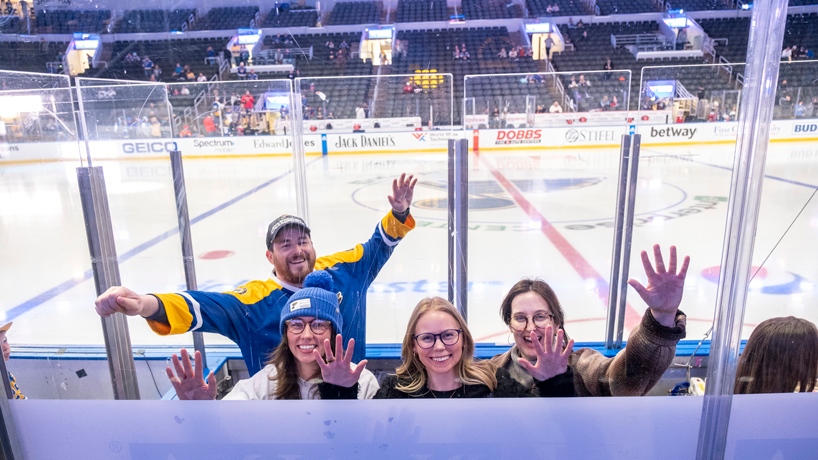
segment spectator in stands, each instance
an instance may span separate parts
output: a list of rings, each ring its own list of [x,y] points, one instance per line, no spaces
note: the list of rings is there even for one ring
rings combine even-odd
[[[141,61],[136,52],[134,52],[130,54],[127,54],[124,60],[127,63],[137,63],[141,62]]]
[[[591,86],[590,82],[585,79],[584,75],[581,75],[580,74],[578,83],[579,87],[589,87]]]
[[[576,26],[573,22],[572,18],[569,18],[568,21],[567,25],[569,29],[577,28],[576,27]]]
[[[546,54],[546,59],[551,59],[551,50],[555,43],[550,33],[546,36],[545,42]]]
[[[333,112],[329,111],[327,115],[327,119],[330,120],[335,118]]]
[[[192,133],[188,125],[184,125],[182,129],[179,133],[179,137],[184,138],[188,138],[192,137]]]
[[[816,109],[818,109],[818,96],[812,98],[812,99],[807,105],[805,113],[805,117],[811,117],[816,114]]]
[[[241,98],[241,104],[244,109],[246,114],[250,114],[254,107],[255,101],[254,97],[253,97],[248,89]]]
[[[411,81],[407,81],[403,89],[403,93],[405,94],[409,94],[413,93],[413,87]]]
[[[782,60],[786,59],[786,60],[791,62],[792,60],[792,49],[789,47],[785,47],[782,52],[781,56]]]
[[[804,55],[806,59],[810,60],[814,59],[814,52],[810,49],[806,49],[805,53]]]
[[[455,44],[455,49],[453,55],[453,59],[456,60],[460,59],[461,58],[461,54],[458,46],[456,45]]]
[[[686,335],[686,315],[679,309],[683,296],[689,258],[685,258],[677,274],[676,248],[671,246],[669,265],[666,270],[659,245],[654,245],[656,267],[652,265],[646,251],[641,252],[643,266],[649,283],[647,287],[634,280],[628,282],[648,306],[638,326],[632,329],[625,349],[610,359],[597,351],[586,348],[573,351],[573,340],[569,340],[565,327],[565,314],[553,289],[541,279],[524,279],[513,286],[502,302],[500,310],[502,319],[513,335],[515,344],[512,349],[491,359],[492,363],[508,371],[512,378],[535,393],[539,390],[534,380],[533,363],[540,360],[543,351],[569,354],[567,364],[573,371],[572,381],[578,396],[641,396],[647,394],[659,381],[674,359],[677,343]],[[556,350],[551,349],[556,338]]]
[[[381,50],[380,55],[380,64],[383,65],[389,65],[389,60],[385,50]]]
[[[197,79],[195,80],[198,82],[207,82],[207,78],[204,74],[200,72],[200,73]]]
[[[582,35],[581,33],[580,41],[584,41],[583,42],[587,40],[588,34],[587,30],[583,30]]]
[[[331,50],[335,48],[335,46],[333,42],[331,41],[327,41],[325,44],[326,48],[330,49]]]
[[[159,65],[154,65],[153,71],[153,75],[156,77],[156,81],[158,81],[161,79],[162,71]]]
[[[178,79],[182,74],[184,69],[183,68],[181,64],[177,62],[176,65],[174,72],[174,77],[176,77]]]
[[[157,82],[156,76],[152,74],[151,73],[149,80],[151,82]]]
[[[462,60],[468,60],[470,59],[470,55],[468,51],[465,49],[465,45],[462,46],[460,54]]]
[[[145,56],[142,62],[143,70],[144,68],[144,73],[146,78],[149,78],[153,76],[153,70],[154,64],[150,59],[148,56]]]
[[[549,113],[561,113],[564,111],[563,110],[558,101],[554,101],[554,102],[549,108]]]
[[[180,89],[180,94],[183,95],[190,95],[190,91],[187,86],[182,86],[181,91]]]
[[[576,88],[579,86],[576,80],[576,76],[574,75],[572,75],[568,87],[571,88]]]
[[[610,108],[610,101],[608,95],[604,95],[602,99],[599,103],[601,110],[606,111]]]
[[[814,324],[806,320],[790,316],[773,318],[764,321],[755,328],[747,342],[738,364],[734,390],[734,394],[787,393],[800,392],[807,393],[815,391],[818,368],[818,330]]]
[[[789,92],[789,87],[786,79],[783,79],[779,85],[778,92],[779,93],[783,95]]]
[[[196,81],[196,76],[191,69],[188,68],[186,72],[187,72],[185,76],[187,81],[193,82]]]
[[[6,336],[8,331],[12,325],[11,321],[0,328],[0,348],[2,352],[4,362],[8,361],[10,357],[10,345]],[[13,375],[9,371],[8,374],[9,381],[14,399],[27,399],[21,392]],[[4,393],[1,397],[7,397]]]
[[[240,58],[242,62],[250,63],[250,55],[249,51],[245,48],[241,50],[240,57]]]
[[[806,111],[806,107],[803,100],[799,100],[794,109],[794,116],[797,118],[801,118],[805,117]]]
[[[550,15],[553,11],[552,6],[550,4],[547,6],[546,13]]]
[[[538,114],[546,113],[546,112],[545,108],[541,105],[537,104],[539,105],[536,106],[535,113]]]
[[[505,59],[509,58],[508,57],[508,54],[505,48],[506,47],[502,47],[500,51],[497,56],[500,58]]]
[[[584,25],[581,19],[580,19],[577,24],[576,27],[579,28],[583,28],[584,26]]]
[[[606,57],[606,61],[603,65],[603,69],[602,70],[608,71],[603,75],[603,79],[607,81],[611,79],[613,74],[611,71],[615,68],[611,61],[610,57]]]
[[[508,54],[508,59],[511,60],[517,60],[517,58],[518,56],[516,47],[511,47],[511,48]]]
[[[619,106],[617,96],[613,96],[612,101],[610,105],[611,109],[616,110],[616,108]]]
[[[250,69],[250,71],[248,75],[248,80],[258,80],[258,78],[259,78],[257,74],[255,74],[254,69]]]
[[[208,46],[206,52],[206,60],[211,67],[216,61],[216,54],[212,47],[213,46]]]
[[[241,62],[238,67],[237,70],[237,75],[240,81],[241,80],[246,80],[247,76],[247,70],[245,66],[244,62]]]
[[[349,49],[350,47],[350,45],[344,40],[343,40],[339,47],[341,49]]]
[[[365,111],[363,106],[362,104],[355,108],[356,118],[357,119],[362,119],[366,118]]]
[[[559,7],[558,3],[554,2],[556,3],[552,6],[552,12],[554,13],[558,13],[560,11],[560,7]]]

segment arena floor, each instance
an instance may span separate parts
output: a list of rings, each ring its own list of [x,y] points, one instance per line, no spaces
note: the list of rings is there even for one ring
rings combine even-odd
[[[498,314],[500,301],[511,286],[522,277],[542,277],[554,287],[566,312],[567,330],[578,342],[604,340],[605,298],[610,270],[618,149],[597,148],[481,154],[470,167],[469,324],[477,341],[507,343],[510,338]],[[0,234],[5,252],[0,270],[0,315],[15,323],[9,334],[12,344],[101,345],[103,341],[99,318],[93,310],[94,288],[75,170],[79,162],[57,162],[0,167]],[[409,314],[420,298],[446,294],[447,263],[446,218],[446,154],[379,154],[308,157],[309,220],[318,256],[344,250],[366,240],[389,207],[390,180],[405,171],[420,177],[412,210],[418,226],[400,245],[369,291],[367,326],[369,343],[400,342]],[[630,276],[645,281],[638,252],[658,242],[666,250],[672,243],[692,258],[682,308],[689,315],[688,339],[698,339],[709,329],[714,311],[734,144],[707,146],[642,148]],[[249,280],[268,278],[271,268],[264,255],[264,237],[268,223],[281,213],[296,213],[292,160],[288,157],[260,158],[190,159],[185,164],[199,290],[228,290]],[[745,317],[745,339],[754,325],[772,316],[795,315],[818,323],[818,201],[815,197],[792,224],[818,186],[818,147],[814,143],[780,142],[770,144],[753,266],[765,265],[753,279]],[[184,281],[169,161],[100,161],[105,173],[123,284],[141,293],[184,290]],[[162,337],[153,334],[143,320],[131,318],[130,329],[133,345],[193,343],[190,336]],[[627,327],[635,325],[646,306],[629,287]],[[229,343],[225,338],[207,334],[206,343]]]

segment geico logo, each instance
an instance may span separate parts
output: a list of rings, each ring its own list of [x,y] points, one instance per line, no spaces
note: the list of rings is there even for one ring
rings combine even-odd
[[[651,137],[685,137],[691,140],[697,131],[697,128],[678,128],[670,127],[662,129],[658,129],[651,127]]]
[[[818,124],[805,124],[803,125],[795,125],[794,127],[794,131],[795,133],[804,132],[813,132],[818,131]]]
[[[175,142],[171,141],[167,141],[165,142],[130,142],[122,144],[122,149],[124,153],[160,153],[178,150]]]
[[[523,130],[499,131],[497,139],[500,140],[507,139],[511,140],[518,139],[541,139],[541,130],[521,129]]]
[[[233,141],[227,140],[210,140],[208,141],[194,140],[194,147],[198,148],[211,147],[230,147],[235,145]]]

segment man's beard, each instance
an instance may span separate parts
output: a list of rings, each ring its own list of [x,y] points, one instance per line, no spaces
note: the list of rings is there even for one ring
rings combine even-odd
[[[299,284],[303,283],[305,277],[314,270],[315,260],[308,255],[304,255],[307,265],[302,269],[297,272],[292,271],[288,262],[284,263],[280,270],[276,270],[278,278],[292,283]]]

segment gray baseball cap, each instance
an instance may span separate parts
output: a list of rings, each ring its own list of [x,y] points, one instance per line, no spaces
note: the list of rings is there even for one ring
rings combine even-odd
[[[268,250],[272,250],[273,243],[278,232],[283,228],[290,225],[297,225],[304,228],[307,234],[310,235],[310,230],[303,219],[299,217],[291,215],[282,215],[276,219],[269,225],[267,234],[266,243]]]

